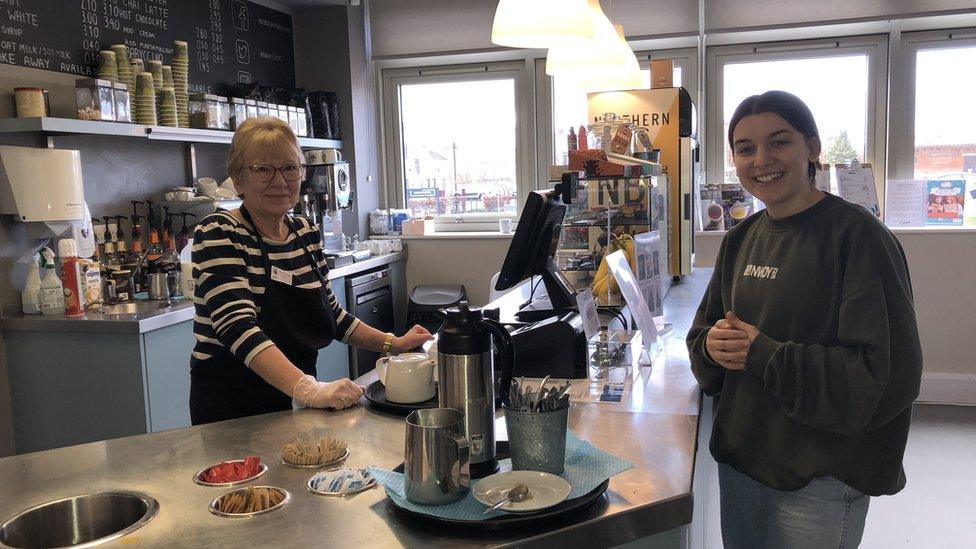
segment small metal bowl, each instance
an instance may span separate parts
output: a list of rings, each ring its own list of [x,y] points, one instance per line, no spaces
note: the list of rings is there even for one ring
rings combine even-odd
[[[357,494],[370,489],[377,485],[377,480],[372,476],[371,481],[354,491],[342,492],[329,492],[316,490],[313,486],[313,480],[322,472],[316,473],[309,477],[306,483],[306,488],[310,493],[321,496],[337,496],[335,497],[347,496]]]
[[[350,454],[350,450],[347,448],[344,454],[335,460],[328,462],[311,465],[300,465],[287,462],[282,456],[281,460],[281,464],[294,468],[305,469],[318,469],[338,465],[348,458]]]
[[[240,488],[217,497],[212,500],[208,507],[211,513],[217,516],[227,518],[246,518],[266,514],[280,509],[290,501],[290,496],[289,492],[281,488],[270,486],[256,486],[253,488],[264,488],[276,491],[280,493],[284,496],[281,502],[276,505],[266,509],[259,511],[247,513],[228,513],[221,511],[216,508],[218,501],[225,496],[246,490],[246,488]]]
[[[268,468],[266,464],[262,462],[258,472],[256,475],[237,481],[221,483],[211,483],[203,481],[200,477],[205,472],[215,466],[225,463],[244,463],[245,460],[229,460],[214,464],[209,466],[197,472],[193,477],[193,481],[198,485],[210,487],[232,487],[255,480],[263,476],[268,472]]]

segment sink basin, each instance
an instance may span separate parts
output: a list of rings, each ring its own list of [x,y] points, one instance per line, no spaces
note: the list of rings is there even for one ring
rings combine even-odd
[[[136,492],[104,492],[67,498],[46,503],[27,509],[0,525],[0,543],[15,548],[91,547],[123,536],[134,531],[148,523],[157,514],[159,506],[157,500],[144,494]]]
[[[93,312],[101,314],[135,314],[152,312],[169,307],[169,303],[165,301],[136,301],[133,302],[102,306]]]

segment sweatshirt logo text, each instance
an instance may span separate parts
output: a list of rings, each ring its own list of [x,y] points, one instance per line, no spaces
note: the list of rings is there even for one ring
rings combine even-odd
[[[776,279],[778,272],[778,267],[760,266],[750,264],[745,267],[743,276],[768,279]]]

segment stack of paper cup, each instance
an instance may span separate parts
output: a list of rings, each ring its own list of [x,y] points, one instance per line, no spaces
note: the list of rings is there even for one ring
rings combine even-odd
[[[124,44],[117,44],[110,47],[115,54],[117,67],[118,81],[122,83],[126,84],[129,94],[130,104],[135,102],[135,78],[128,55],[127,48]]]
[[[178,40],[174,42],[174,54],[171,64],[174,89],[176,100],[179,127],[189,127],[188,92],[188,69],[189,63],[188,46],[187,42]]]
[[[139,124],[153,125],[157,125],[156,100],[156,94],[153,83],[153,77],[151,73],[147,72],[142,72],[136,76],[135,122]]]

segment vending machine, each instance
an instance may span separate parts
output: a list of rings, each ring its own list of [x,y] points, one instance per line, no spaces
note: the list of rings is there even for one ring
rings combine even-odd
[[[688,91],[683,88],[660,88],[596,93],[588,94],[588,114],[591,121],[602,120],[605,113],[613,113],[623,118],[649,138],[651,147],[660,151],[660,163],[667,182],[669,272],[675,280],[692,272],[695,209],[700,152],[697,136],[697,116],[695,106]]]

